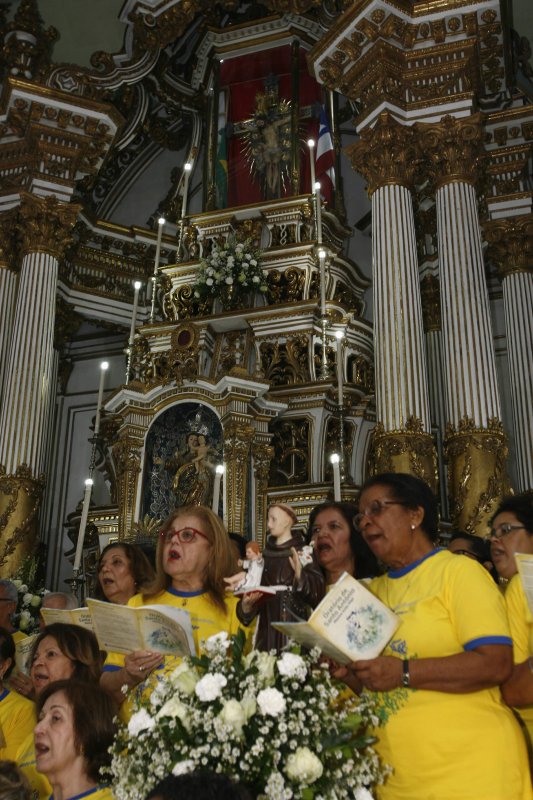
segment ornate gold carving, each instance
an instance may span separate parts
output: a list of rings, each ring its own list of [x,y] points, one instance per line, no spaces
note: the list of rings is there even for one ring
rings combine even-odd
[[[21,236],[23,253],[40,251],[48,253],[60,259],[71,240],[72,230],[81,207],[76,204],[66,205],[50,195],[44,198],[26,194],[22,198],[17,226],[17,231]]]
[[[305,274],[303,270],[293,267],[282,272],[277,270],[270,271],[267,279],[268,289],[268,297],[270,302],[276,304],[284,302],[295,302],[304,299]]]
[[[226,467],[226,495],[228,499],[227,508],[227,525],[229,531],[243,532],[245,528],[246,512],[246,504],[250,449],[254,434],[254,428],[245,422],[237,419],[230,419],[223,424],[224,430],[224,460]]]
[[[261,368],[269,382],[274,386],[304,383],[310,381],[309,358],[309,338],[304,335],[298,335],[283,342],[262,342],[260,346]]]
[[[270,486],[276,486],[303,483],[307,483],[310,479],[310,466],[309,457],[312,450],[310,421],[305,418],[292,418],[274,420],[271,425],[271,430],[273,434],[272,445],[274,449],[275,457],[271,463]]]
[[[412,128],[401,125],[387,112],[382,112],[373,128],[364,129],[361,133],[361,139],[345,150],[355,170],[361,173],[367,182],[370,196],[376,189],[387,184],[398,184],[411,188],[413,184],[418,158],[416,143]]]
[[[363,308],[363,301],[351,288],[341,281],[336,282],[333,299],[345,306],[357,316],[361,316]]]
[[[230,374],[235,374],[235,371],[243,368],[246,361],[246,350],[247,346],[246,335],[243,331],[234,331],[218,335],[218,340],[217,354],[214,360],[214,374],[217,379],[224,375]]]
[[[421,292],[423,322],[425,331],[441,331],[441,325],[440,283],[436,276],[429,274],[422,279],[420,284]]]
[[[119,516],[119,538],[123,539],[132,527],[136,496],[136,488],[138,475],[141,470],[141,461],[140,454],[143,440],[124,432],[112,448],[112,452],[117,484]]]
[[[36,0],[21,0],[12,21],[8,26],[4,37],[3,58],[9,70],[10,74],[19,76],[26,79],[31,78],[37,79],[43,76],[50,62],[51,48],[53,43],[59,36],[58,32],[53,26],[44,31],[43,22],[38,9]]]
[[[327,456],[324,460],[324,478],[325,482],[332,483],[333,479],[333,468],[329,457],[332,453],[339,452],[339,443],[341,439],[340,419],[338,415],[330,417],[327,422],[326,431],[326,444],[325,448]],[[349,468],[352,460],[353,448],[354,427],[352,423],[344,419],[342,431],[343,435],[343,463],[341,466],[341,475],[344,474],[344,483],[351,483],[352,479]]]
[[[412,417],[406,422],[405,430],[385,431],[383,425],[379,423],[375,426],[369,458],[369,474],[377,474],[383,472],[404,472],[412,474],[426,481],[436,494],[438,485],[437,457],[433,439],[431,435],[424,432],[422,423],[419,419]]]
[[[441,122],[432,124],[416,123],[414,127],[419,138],[420,145],[430,162],[432,175],[437,189],[448,182],[457,181],[475,184],[479,176],[481,163],[483,134],[480,113],[464,119],[458,119],[449,115],[442,118]]]
[[[357,387],[363,390],[365,394],[370,395],[374,393],[375,389],[375,381],[374,366],[371,360],[361,355],[349,361],[348,372],[352,383]]]
[[[477,428],[474,421],[465,417],[460,423],[457,430],[449,425],[446,432],[445,450],[448,462],[448,486],[453,524],[460,529],[485,536],[490,519],[500,500],[510,490],[506,470],[506,464],[508,453],[507,441],[501,421],[494,419],[489,420],[488,428]]]
[[[266,515],[266,503],[271,463],[274,455],[274,447],[265,443],[254,441],[252,447],[253,465],[255,478],[256,498],[255,521],[255,533],[254,537],[262,546],[264,542],[263,532]]]
[[[484,223],[484,233],[489,246],[487,255],[496,263],[502,280],[509,275],[516,272],[533,272],[533,213],[528,215],[499,219]]]
[[[16,470],[15,475],[7,475],[4,468],[0,466],[0,565],[2,576],[14,574],[25,558],[35,550],[37,544],[38,534],[37,517],[45,485],[44,475],[40,475],[36,478],[26,464],[22,464]]]
[[[15,271],[19,265],[19,249],[20,243],[16,227],[17,211],[4,212],[0,217],[0,268],[4,266]]]

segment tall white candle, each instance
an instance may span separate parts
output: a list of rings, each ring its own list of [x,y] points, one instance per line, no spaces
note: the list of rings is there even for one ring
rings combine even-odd
[[[322,227],[321,204],[321,186],[320,182],[315,182],[314,185],[315,193],[316,211],[317,237],[317,241],[318,245],[322,245]]]
[[[218,514],[220,497],[220,492],[222,475],[224,474],[225,468],[223,464],[218,464],[216,467],[214,483],[213,491],[212,510],[215,514]]]
[[[158,271],[162,238],[163,230],[166,221],[164,217],[160,217],[158,220],[158,228],[156,244],[156,249],[154,261],[154,276],[156,276]]]
[[[100,379],[95,422],[94,435],[97,436],[99,432],[100,426],[101,411],[103,396],[105,377],[106,372],[109,368],[109,364],[106,360],[100,363]]]
[[[341,501],[341,487],[340,464],[340,457],[338,453],[333,453],[330,457],[331,464],[333,469],[334,489],[334,500],[337,502]]]
[[[326,284],[325,286],[326,279],[325,268],[326,252],[322,249],[318,251],[319,261],[319,267],[320,271],[319,275],[320,283],[320,303],[321,315],[323,318],[326,314]]]
[[[189,180],[192,168],[192,164],[188,162],[184,164],[184,171],[185,175],[184,180],[182,202],[182,208],[181,217],[182,219],[186,216],[188,194]]]
[[[139,293],[141,286],[141,281],[134,281],[134,295],[132,315],[130,331],[129,340],[129,347],[131,348],[133,345],[135,334],[136,322],[138,307],[138,303]]]
[[[338,394],[338,404],[342,409],[343,403],[343,368],[342,345],[342,340],[344,336],[344,332],[339,330],[335,332],[336,342],[336,360],[337,372]]]
[[[307,142],[309,148],[310,168],[310,178],[311,190],[314,191],[315,181],[315,159],[314,154],[315,142],[311,137]]]
[[[85,536],[88,515],[93,484],[93,480],[89,478],[85,482],[85,491],[84,495],[80,525],[76,547],[74,563],[73,569],[75,573],[79,572]]]

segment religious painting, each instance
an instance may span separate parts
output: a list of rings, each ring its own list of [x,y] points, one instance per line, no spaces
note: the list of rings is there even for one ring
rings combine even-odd
[[[216,465],[222,462],[222,429],[219,419],[213,411],[204,405],[195,403],[184,403],[173,406],[158,417],[149,430],[146,442],[142,514],[163,520],[176,508],[188,505],[206,505],[211,506]]]

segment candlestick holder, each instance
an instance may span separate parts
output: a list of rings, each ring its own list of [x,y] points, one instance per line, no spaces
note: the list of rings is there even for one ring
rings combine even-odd
[[[337,409],[339,418],[339,462],[341,481],[343,484],[346,479],[345,461],[344,442],[344,405],[338,405]]]
[[[320,318],[322,345],[322,360],[320,372],[320,380],[328,380],[330,376],[327,360],[327,330],[329,322],[327,315],[323,314]]]

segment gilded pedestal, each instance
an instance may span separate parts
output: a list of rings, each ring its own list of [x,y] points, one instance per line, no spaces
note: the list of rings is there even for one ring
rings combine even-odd
[[[25,465],[20,465],[14,474],[6,474],[4,469],[0,467],[0,574],[4,577],[14,574],[24,558],[32,553],[37,536],[37,515],[44,489],[44,476],[34,477],[31,470]]]

